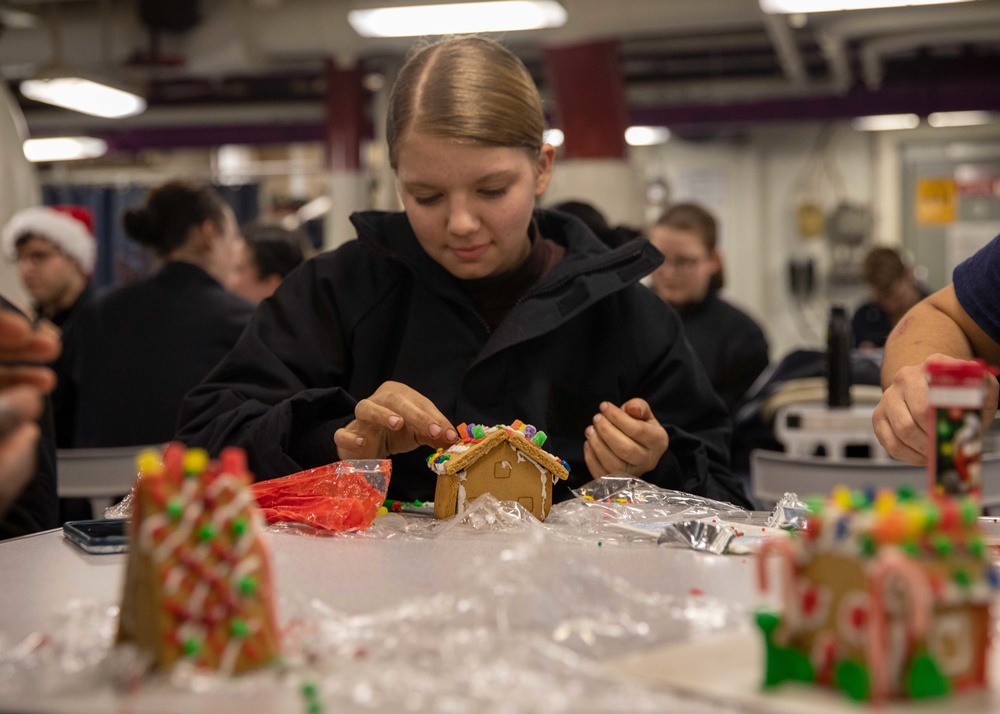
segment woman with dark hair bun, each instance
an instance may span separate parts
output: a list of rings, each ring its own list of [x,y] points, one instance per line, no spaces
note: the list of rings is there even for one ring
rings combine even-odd
[[[154,275],[99,297],[81,317],[79,345],[73,357],[73,373],[79,396],[74,447],[101,447],[154,444],[169,441],[174,435],[180,404],[186,392],[198,383],[234,345],[250,318],[254,306],[223,288],[232,278],[240,238],[234,213],[211,187],[174,180],[149,192],[143,205],[126,211],[122,220],[129,237],[152,250],[164,264]]]

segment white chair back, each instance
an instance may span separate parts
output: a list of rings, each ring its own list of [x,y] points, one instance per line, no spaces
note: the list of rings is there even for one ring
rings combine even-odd
[[[80,497],[90,499],[95,517],[100,519],[113,498],[130,492],[138,474],[135,457],[145,449],[160,450],[160,446],[128,446],[120,447],[68,449],[57,449],[58,496],[63,497]]]

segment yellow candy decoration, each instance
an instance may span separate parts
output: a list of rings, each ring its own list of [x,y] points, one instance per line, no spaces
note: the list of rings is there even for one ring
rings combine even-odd
[[[874,509],[877,514],[882,515],[889,513],[896,507],[896,496],[892,491],[886,490],[882,490],[876,496],[874,505]]]
[[[157,476],[161,474],[163,466],[159,453],[154,450],[144,450],[137,455],[136,460],[136,466],[139,474],[145,477]]]
[[[844,486],[838,486],[833,489],[832,498],[834,505],[843,510],[848,511],[852,509],[852,499],[850,490]]]

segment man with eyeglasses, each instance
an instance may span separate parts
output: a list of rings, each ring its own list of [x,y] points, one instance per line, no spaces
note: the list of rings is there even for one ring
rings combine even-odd
[[[89,281],[96,261],[96,243],[94,238],[92,213],[82,206],[58,205],[27,208],[15,214],[3,229],[0,243],[7,258],[16,264],[22,283],[32,299],[36,317],[45,319],[61,330],[64,352],[51,366],[56,373],[58,383],[52,394],[57,444],[60,448],[72,446],[73,422],[76,401],[69,376],[71,335],[73,324],[94,295]]]

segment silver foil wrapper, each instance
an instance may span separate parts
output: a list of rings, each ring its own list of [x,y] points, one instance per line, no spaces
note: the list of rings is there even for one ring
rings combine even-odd
[[[691,549],[719,554],[725,553],[730,542],[736,534],[733,528],[728,525],[697,520],[680,521],[667,525],[657,540],[658,544],[680,545]]]

